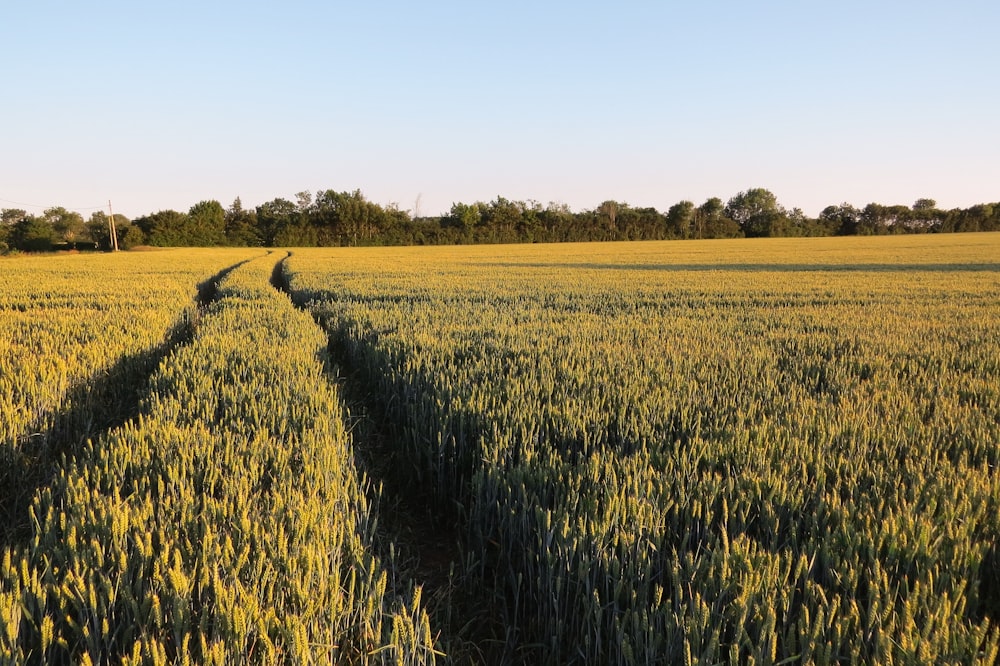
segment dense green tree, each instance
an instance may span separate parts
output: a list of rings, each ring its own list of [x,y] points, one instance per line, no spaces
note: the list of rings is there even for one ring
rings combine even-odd
[[[375,244],[389,245],[412,244],[412,241],[406,241],[405,238],[412,238],[414,221],[409,211],[401,210],[396,204],[385,207],[378,235],[371,240]],[[376,207],[376,204],[369,204]]]
[[[895,205],[886,206],[884,210],[889,214],[886,219],[892,233],[900,234],[904,233],[908,233],[913,230],[912,222],[913,216],[913,211],[909,206],[899,204]]]
[[[201,201],[184,214],[170,210],[139,217],[132,226],[123,216],[116,216],[120,247],[127,233],[129,246],[144,243],[166,246],[260,245],[290,247],[297,246],[549,242],[699,238],[728,238],[744,236],[799,236],[1000,230],[1000,203],[984,203],[966,209],[940,210],[933,199],[918,199],[912,206],[869,203],[862,211],[847,203],[825,207],[815,220],[799,209],[785,210],[770,191],[756,187],[734,196],[726,203],[714,196],[696,208],[691,201],[678,201],[663,214],[651,207],[640,208],[609,199],[593,209],[574,212],[564,204],[517,201],[498,196],[490,202],[453,203],[448,213],[437,218],[424,216],[416,220],[393,204],[383,206],[367,200],[360,191],[303,191],[296,194],[294,203],[280,197],[248,211],[238,197],[225,211],[216,200]],[[58,243],[90,238],[101,248],[110,247],[105,213],[96,211],[82,228],[79,215],[55,206],[36,218],[19,209],[0,209],[0,247],[46,249]]]
[[[986,203],[973,206],[965,210],[959,211],[953,216],[954,220],[950,230],[958,232],[971,232],[1000,230],[1000,203]]]
[[[225,213],[218,201],[203,201],[191,207],[187,215],[173,210],[160,211],[154,214],[138,218],[134,222],[144,234],[147,243],[156,246],[216,246],[225,244]]]
[[[905,205],[897,204],[882,207],[884,215],[883,220],[887,227],[890,233],[901,234],[907,233],[911,231],[912,208]]]
[[[224,209],[218,200],[206,200],[195,204],[190,208],[187,217],[188,235],[191,240],[191,245],[208,246],[226,245],[226,215]]]
[[[309,218],[317,233],[317,242],[321,245],[357,245],[370,244],[385,222],[384,209],[367,201],[360,190],[349,192],[338,192],[331,189],[317,192],[313,204],[309,210]]]
[[[666,216],[666,226],[668,235],[674,238],[684,239],[689,238],[699,237],[696,228],[696,209],[694,203],[690,201],[684,200],[671,206],[668,210]]]
[[[945,212],[938,209],[936,201],[928,198],[921,198],[914,202],[908,217],[907,224],[908,230],[912,232],[935,232],[940,230],[945,218]]]
[[[468,204],[462,203],[453,203],[448,213],[441,218],[440,225],[446,227],[452,227],[465,232],[470,232],[472,228],[476,226],[480,223],[482,212],[479,203]]]
[[[110,239],[110,229],[108,219],[108,215],[102,211],[98,210],[91,213],[89,218],[86,223],[88,237],[95,243],[99,249],[107,250],[111,248]]]
[[[242,205],[241,199],[237,197],[225,214],[225,235],[228,245],[255,247],[263,244],[263,239],[258,231],[255,211],[245,209]]]
[[[647,240],[660,239],[666,237],[665,230],[665,217],[654,208],[648,207],[643,208],[622,205],[617,218],[617,228],[616,239],[621,240]]]
[[[478,237],[484,242],[515,242],[517,236],[516,231],[522,224],[524,207],[523,203],[509,200],[501,196],[497,197],[483,206],[481,212]]]
[[[150,245],[163,247],[176,246],[190,246],[197,245],[196,239],[192,237],[190,233],[191,229],[186,214],[169,209],[135,219],[133,223],[138,226],[145,236],[147,241]]]
[[[911,221],[913,212],[910,207],[903,205],[892,205],[888,206],[870,202],[861,212],[857,233],[861,235],[874,235],[907,233],[911,231]]]
[[[27,216],[27,212],[22,209],[5,208],[0,210],[0,227],[12,227]]]
[[[984,218],[981,227],[981,231],[1000,231],[1000,202],[995,202],[988,204],[982,204],[984,214],[988,208],[989,213]]]
[[[780,236],[787,230],[788,224],[786,212],[778,203],[774,194],[763,188],[751,188],[732,197],[727,203],[725,209],[725,215],[737,223],[746,237]]]
[[[94,211],[86,223],[86,235],[101,250],[111,250],[109,215],[101,211]],[[120,249],[128,249],[122,246],[122,239],[125,233],[132,225],[128,218],[120,214],[114,214],[114,220]],[[136,232],[132,236],[134,241],[142,234],[141,229],[136,228]],[[143,243],[135,242],[130,248]]]
[[[391,221],[409,217],[406,213],[399,210],[395,204],[384,207],[369,201],[363,196],[359,189],[344,198],[344,209],[342,215],[342,224],[346,236],[342,244],[351,245],[371,245],[376,243],[376,238],[387,229]]]
[[[796,207],[786,211],[785,218],[784,228],[780,233],[776,234],[774,229],[772,229],[772,235],[780,235],[796,237],[827,235],[823,226],[813,219],[806,215],[801,209]]]
[[[710,197],[698,209],[695,221],[695,225],[698,232],[697,238],[732,238],[741,236],[742,232],[738,223],[726,215],[724,203],[717,197]]]
[[[306,190],[296,193],[296,204],[300,212],[306,213],[311,209],[313,201],[313,196],[311,192]]]
[[[542,218],[544,210],[541,204],[536,201],[529,201],[527,202],[522,202],[522,214],[516,230],[518,238],[517,242],[541,242],[544,238],[544,230]]]
[[[12,246],[14,229],[15,225],[27,216],[27,211],[20,209],[12,209],[6,208],[0,210],[0,252],[5,252]]]
[[[539,240],[547,242],[557,242],[567,240],[566,236],[575,224],[575,217],[567,204],[556,202],[550,202],[538,215],[540,227],[539,232]]]
[[[849,203],[845,202],[838,205],[830,205],[823,209],[819,216],[818,221],[825,229],[828,234],[851,235],[857,234],[861,217],[861,211]]]
[[[12,229],[10,235],[11,246],[17,249],[25,251],[51,251],[59,238],[52,226],[51,221],[45,218],[32,215],[25,215]]]
[[[86,229],[83,217],[77,212],[69,211],[63,207],[54,207],[46,209],[43,213],[43,217],[51,227],[55,235],[55,242],[69,243],[71,244],[83,239]]]
[[[131,224],[125,224],[117,227],[119,249],[124,250],[128,250],[145,244],[146,240],[145,235],[141,229],[137,225]]]
[[[601,240],[619,240],[618,227],[618,219],[623,208],[627,208],[627,204],[618,202],[614,200],[606,200],[597,207],[594,212],[594,218],[600,228],[603,232]]]
[[[257,228],[258,234],[262,236],[265,245],[273,247],[284,245],[277,240],[285,239],[294,234],[289,234],[287,230],[299,227],[300,210],[291,202],[282,198],[278,198],[262,204],[256,208]]]
[[[862,209],[856,230],[857,235],[880,235],[890,233],[886,222],[888,215],[885,211],[885,207],[879,204],[873,202],[868,204]]]

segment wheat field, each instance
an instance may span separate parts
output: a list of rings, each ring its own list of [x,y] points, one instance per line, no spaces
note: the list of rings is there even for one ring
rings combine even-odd
[[[9,259],[0,263],[0,395],[5,525],[0,566],[0,660],[6,663],[498,663],[581,664],[996,663],[1000,639],[1000,235],[934,236],[363,249],[193,250]],[[422,554],[418,529],[439,531],[457,542],[440,581],[397,554]],[[405,531],[384,528],[395,519],[392,501],[423,514]]]

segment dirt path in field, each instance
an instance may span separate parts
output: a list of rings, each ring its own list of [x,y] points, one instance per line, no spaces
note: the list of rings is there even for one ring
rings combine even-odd
[[[408,489],[413,485],[400,477],[406,472],[399,467],[393,444],[395,436],[384,416],[378,397],[370,394],[355,372],[345,365],[343,357],[335,354],[333,360],[339,395],[349,415],[347,422],[358,467],[363,470],[372,488],[371,496],[379,502],[375,508],[379,523],[378,546],[382,560],[394,564],[390,568],[399,578],[395,583],[401,592],[412,584],[421,585],[423,602],[431,617],[432,630],[441,632],[450,641],[455,641],[454,623],[461,618],[450,617],[456,606],[456,575],[462,571],[460,535],[454,523],[444,524],[435,514],[431,496]]]
[[[422,603],[428,612],[438,648],[448,653],[447,663],[462,664],[501,663],[496,655],[491,655],[492,634],[484,635],[484,627],[493,625],[483,591],[469,585],[462,577],[467,568],[464,564],[463,535],[455,521],[441,518],[430,493],[414,487],[413,473],[401,465],[393,443],[397,436],[384,410],[385,397],[378,394],[362,378],[342,349],[330,338],[328,377],[336,386],[345,410],[345,423],[349,430],[358,468],[367,477],[378,523],[376,550],[394,579],[389,583],[402,594],[415,584],[422,587]],[[272,286],[292,297],[285,269],[286,258],[276,263],[271,280]]]
[[[29,508],[36,492],[47,484],[57,470],[63,454],[70,460],[77,455],[88,440],[93,440],[137,417],[149,379],[163,360],[179,347],[192,339],[200,313],[215,300],[218,283],[245,261],[241,261],[222,270],[196,285],[195,309],[183,313],[160,344],[143,352],[122,357],[110,367],[103,369],[71,388],[62,401],[63,408],[43,413],[13,447],[7,447],[0,451],[0,549],[26,541],[31,537],[32,527]]]

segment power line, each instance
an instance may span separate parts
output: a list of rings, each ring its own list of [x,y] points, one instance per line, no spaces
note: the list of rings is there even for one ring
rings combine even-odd
[[[33,208],[47,209],[57,207],[50,205],[43,205],[14,201],[0,198],[0,202],[26,207]],[[96,206],[61,206],[64,208],[74,210],[94,210],[103,209],[105,205],[98,205]]]

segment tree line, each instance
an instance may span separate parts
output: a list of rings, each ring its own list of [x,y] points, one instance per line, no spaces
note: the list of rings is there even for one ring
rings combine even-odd
[[[140,245],[163,246],[269,246],[282,247],[600,241],[854,235],[1000,231],[1000,202],[979,204],[963,209],[941,210],[933,199],[919,199],[910,206],[871,203],[860,209],[848,203],[828,206],[814,219],[797,208],[786,209],[769,190],[753,187],[724,201],[713,196],[700,205],[684,200],[664,211],[608,200],[592,209],[575,212],[563,204],[514,201],[499,196],[490,202],[454,203],[444,216],[416,217],[394,205],[383,206],[367,200],[359,190],[340,192],[332,190],[297,193],[294,202],[280,197],[253,208],[244,208],[239,197],[226,209],[216,200],[201,201],[185,212],[164,210],[131,220],[115,214],[119,247],[126,249]],[[109,215],[97,210],[86,221],[81,214],[56,206],[36,215],[14,208],[0,209],[0,251],[49,251],[57,249],[110,249]]]

